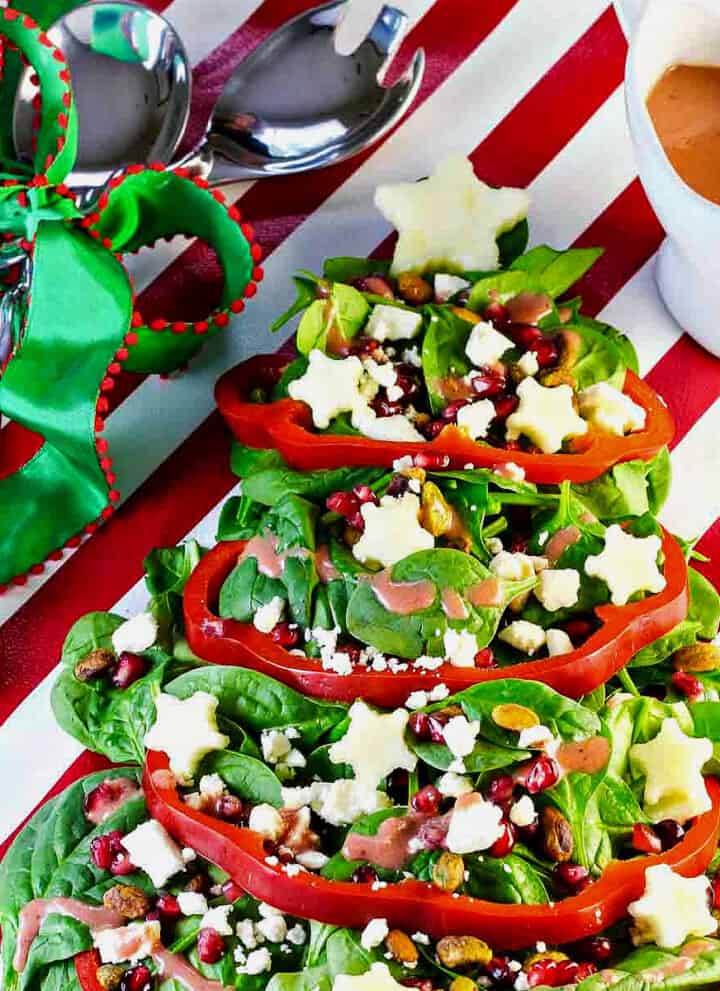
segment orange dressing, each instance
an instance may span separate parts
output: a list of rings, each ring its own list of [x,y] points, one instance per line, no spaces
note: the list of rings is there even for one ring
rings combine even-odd
[[[647,100],[648,111],[660,141],[673,167],[684,181],[701,195],[720,205],[720,66],[700,65],[675,65],[666,70],[654,86]]]

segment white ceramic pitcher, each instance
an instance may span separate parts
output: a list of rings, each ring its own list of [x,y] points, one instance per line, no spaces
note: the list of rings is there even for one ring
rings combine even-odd
[[[669,66],[679,63],[720,65],[720,0],[616,0],[616,8],[630,43],[626,72],[626,100],[629,124],[636,151],[639,175],[649,198],[667,234],[660,251],[656,272],[658,288],[667,307],[684,330],[715,355],[720,356],[720,207],[701,196],[683,181],[670,163],[658,138],[646,107],[646,100],[654,84]]]

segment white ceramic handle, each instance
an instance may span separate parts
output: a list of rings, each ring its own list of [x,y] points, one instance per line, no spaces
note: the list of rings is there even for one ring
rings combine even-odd
[[[623,30],[626,36],[629,40],[641,16],[646,5],[646,0],[614,0],[614,5]]]

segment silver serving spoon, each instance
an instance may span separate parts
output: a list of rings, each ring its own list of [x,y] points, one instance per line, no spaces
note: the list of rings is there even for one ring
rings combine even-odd
[[[424,71],[424,52],[418,49],[409,68],[392,87],[384,88],[381,81],[407,26],[407,16],[394,7],[385,6],[363,41],[351,56],[336,53],[335,34],[346,0],[335,0],[298,16],[277,30],[235,69],[211,115],[203,142],[178,163],[218,184],[249,178],[284,175],[320,168],[358,153],[381,137],[399,120],[417,93]],[[99,2],[75,9],[59,21],[48,33],[66,54],[73,78],[78,108],[80,141],[77,164],[68,184],[84,188],[91,197],[114,172],[131,162],[172,161],[188,122],[192,77],[183,44],[165,18],[132,2]],[[15,114],[15,138],[17,149],[27,155],[31,142],[33,89],[26,75],[19,90]]]

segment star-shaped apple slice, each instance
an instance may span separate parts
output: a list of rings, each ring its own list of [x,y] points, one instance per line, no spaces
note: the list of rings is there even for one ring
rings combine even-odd
[[[630,750],[631,765],[646,775],[644,794],[644,810],[653,823],[670,818],[682,823],[709,810],[711,803],[701,770],[713,754],[713,743],[705,738],[688,737],[683,731],[675,718],[665,718],[657,736],[647,743],[634,745]]]
[[[171,770],[183,784],[191,781],[197,767],[204,756],[212,751],[226,748],[230,743],[229,737],[218,731],[216,715],[218,699],[206,692],[198,691],[185,700],[162,692],[156,699],[156,721],[145,735],[144,742],[148,749],[162,751],[168,755]]]

